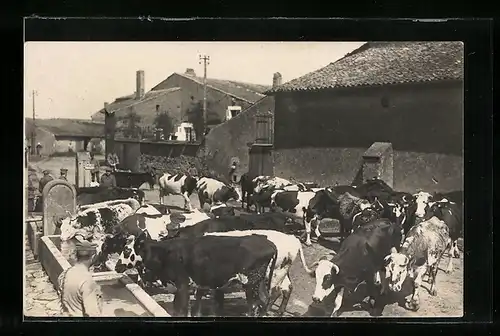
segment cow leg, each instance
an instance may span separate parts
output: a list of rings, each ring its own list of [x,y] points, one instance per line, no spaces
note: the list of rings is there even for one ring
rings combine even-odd
[[[446,273],[451,273],[453,269],[453,259],[454,249],[453,242],[450,240],[449,244],[447,248],[448,255],[449,257],[449,261],[447,266],[445,270]]]
[[[162,189],[160,185],[159,192],[159,202],[162,206],[163,203],[163,200],[164,194]]]
[[[200,317],[202,316],[201,312],[202,308],[202,299],[208,292],[207,290],[201,289],[196,289],[195,294],[195,302],[192,308],[192,311],[191,316],[196,317]]]
[[[309,222],[306,220],[304,220],[305,227],[305,231],[306,237],[305,245],[310,246],[312,245],[310,237],[311,235],[311,222]]]
[[[317,236],[318,240],[319,240],[321,236],[321,231],[320,233],[319,228],[320,220],[317,218],[315,218],[315,235]]]
[[[174,297],[174,303],[173,301],[175,314],[178,316],[186,317],[188,316],[189,306],[189,289],[187,284],[184,284],[180,285],[176,284],[177,290]],[[167,283],[166,281],[162,281],[162,283]]]
[[[337,294],[334,301],[334,306],[333,310],[331,314],[331,317],[336,317],[338,316],[338,312],[342,304],[344,292],[344,287],[342,287]]]
[[[426,271],[427,269],[427,265],[423,265],[416,268],[413,273],[414,273],[413,286],[413,292],[410,299],[407,299],[406,306],[406,308],[411,310],[416,311],[419,309],[419,293],[422,282],[423,275]]]
[[[289,277],[289,275],[287,275],[280,286],[280,290],[282,295],[282,301],[277,312],[277,316],[282,316],[284,313],[288,304],[291,294],[293,287],[292,283]]]
[[[190,201],[189,196],[187,192],[184,192],[182,195],[185,201],[184,208],[188,210],[189,212],[193,212],[193,209]]]
[[[454,258],[459,258],[460,256],[460,252],[458,248],[458,240],[454,240],[453,243],[453,245],[452,254]]]
[[[248,307],[248,311],[246,315],[249,317],[252,317],[257,315],[258,307],[256,304],[256,292],[257,292],[256,288],[256,284],[254,284],[248,283],[248,284],[244,286],[246,297]]]
[[[224,292],[221,290],[215,290],[214,292],[215,310],[215,314],[218,316],[223,316],[224,314]]]

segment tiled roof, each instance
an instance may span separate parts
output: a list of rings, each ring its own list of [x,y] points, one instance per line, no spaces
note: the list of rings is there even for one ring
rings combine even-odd
[[[108,104],[107,111],[113,113],[122,109],[129,107],[133,105],[140,109],[140,103],[146,101],[150,99],[155,98],[162,94],[166,94],[180,90],[180,88],[176,87],[162,90],[152,90],[146,93],[143,98],[139,100],[135,99],[135,94],[125,96],[118,98],[112,103]],[[104,113],[104,107],[96,113],[96,114],[100,114]]]
[[[207,78],[207,86],[223,92],[227,94],[236,98],[239,98],[248,102],[253,103],[259,100],[265,96],[264,92],[265,92],[272,87],[263,85],[246,83],[229,80],[215,79],[211,78]],[[175,73],[191,80],[198,82],[199,84],[203,84],[203,78],[188,75],[179,73]]]
[[[97,123],[89,120],[73,119],[37,119],[35,123],[37,127],[43,128],[56,136],[93,137],[104,137],[104,123]],[[26,127],[26,133],[33,129],[33,120],[25,117]]]
[[[265,93],[272,94],[276,92],[307,91],[345,87],[369,86],[445,80],[463,80],[464,47],[462,42],[369,42],[335,62],[331,63],[325,67],[292,80]]]

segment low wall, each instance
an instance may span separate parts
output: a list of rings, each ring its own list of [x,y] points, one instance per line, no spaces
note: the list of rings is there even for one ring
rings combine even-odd
[[[39,216],[35,218],[27,218],[25,222],[26,224],[26,233],[28,237],[28,242],[32,250],[35,259],[38,259],[39,242],[42,235],[41,229],[43,225],[43,216]]]
[[[298,149],[285,149],[273,151],[274,167],[274,175],[289,179],[307,182],[315,182],[322,186],[341,184],[349,184],[362,178],[363,155],[367,148],[302,148]],[[463,190],[463,157],[459,156],[443,154],[394,151],[393,163],[394,167],[394,189],[399,191],[414,192],[420,189],[424,190],[446,192],[446,191]]]
[[[155,317],[170,317],[170,315],[160,306],[141,288],[136,284],[126,275],[111,271],[109,272],[102,272],[93,274],[94,280],[99,284],[104,284],[118,280],[123,285],[125,290],[129,291],[142,306],[151,314]],[[51,239],[60,237],[57,235],[50,236],[45,236],[41,237],[39,251],[39,258],[42,265],[50,280],[58,290],[58,277],[63,271],[71,267],[70,263],[64,257],[54,244]]]

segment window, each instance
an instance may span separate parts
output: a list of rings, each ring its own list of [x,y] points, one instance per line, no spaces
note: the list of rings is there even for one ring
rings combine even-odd
[[[381,103],[382,107],[387,108],[389,107],[389,98],[387,96],[383,96],[381,99]]]

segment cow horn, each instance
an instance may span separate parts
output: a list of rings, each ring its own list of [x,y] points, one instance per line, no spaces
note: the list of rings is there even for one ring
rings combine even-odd
[[[332,267],[335,268],[336,274],[339,274],[340,270],[339,268],[336,264],[332,264]]]
[[[388,206],[396,206],[396,204],[394,203],[387,203]]]
[[[406,195],[403,195],[402,198],[403,201],[406,202],[407,202]]]
[[[393,253],[397,253],[397,249],[394,247],[392,247],[390,251],[391,255]]]
[[[391,258],[391,254],[390,254],[388,255],[384,258],[384,261],[386,262]]]

